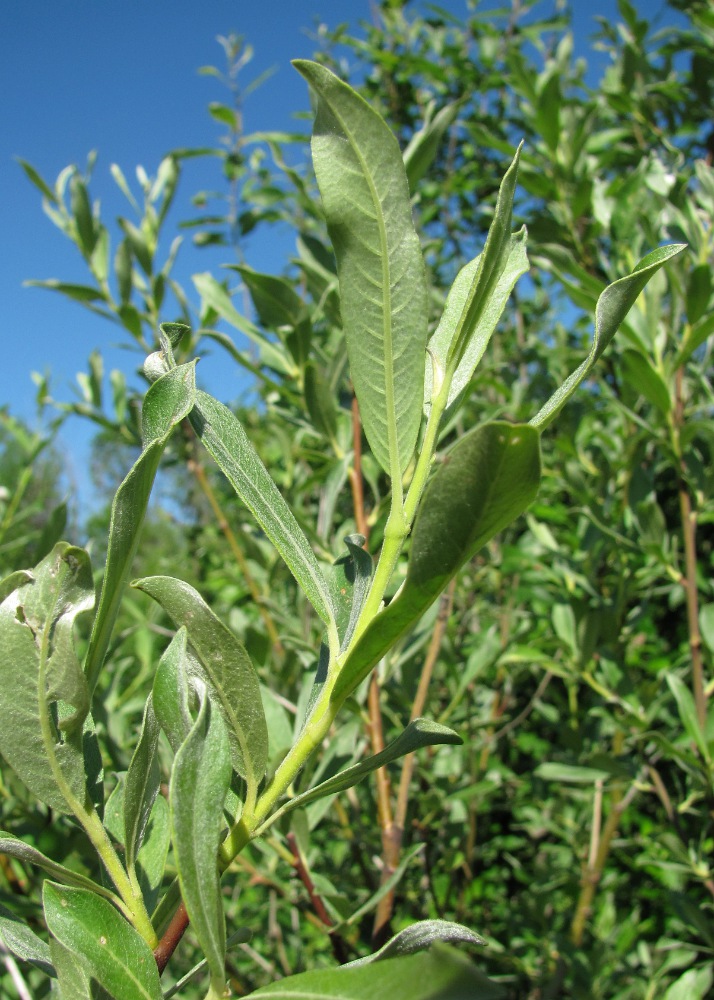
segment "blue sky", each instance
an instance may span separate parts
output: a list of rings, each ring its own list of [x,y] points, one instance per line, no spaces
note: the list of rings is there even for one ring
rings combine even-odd
[[[54,293],[22,286],[26,278],[56,278],[83,283],[87,276],[77,251],[43,215],[40,195],[28,182],[14,158],[27,159],[51,182],[68,163],[84,164],[89,150],[99,151],[91,193],[100,199],[105,222],[127,209],[108,172],[115,161],[130,178],[139,163],[151,174],[165,154],[174,147],[215,145],[219,131],[205,110],[209,101],[226,98],[219,82],[196,73],[201,64],[223,65],[216,35],[237,32],[255,47],[255,57],[246,73],[246,80],[273,66],[276,72],[247,100],[246,129],[291,129],[295,112],[308,109],[306,86],[289,65],[291,58],[312,56],[317,46],[310,36],[320,20],[333,27],[344,20],[354,25],[370,16],[369,0],[178,0],[36,0],[3,5],[0,77],[5,113],[0,138],[0,188],[3,192],[4,222],[0,251],[0,287],[3,299],[2,362],[0,369],[0,405],[9,404],[12,414],[34,421],[34,389],[29,372],[50,368],[55,397],[70,399],[76,372],[84,369],[91,349],[101,348],[107,366],[132,371],[138,359],[115,345],[121,338],[111,325]],[[190,193],[221,182],[214,159],[189,163],[173,215],[175,221],[187,215]],[[70,477],[84,492],[88,485],[81,468],[92,429],[75,417],[63,432]],[[616,0],[574,1],[576,44],[583,51],[597,15],[616,18]],[[190,288],[190,274],[209,269],[219,275],[219,264],[229,260],[229,251],[197,251],[185,240],[177,275]],[[227,371],[217,359],[206,359],[199,374],[211,390],[229,400],[241,390],[236,372]],[[281,271],[290,248],[283,243],[275,251],[268,240],[248,245],[248,262],[258,270]],[[441,5],[458,14],[466,13],[466,0],[442,0]],[[664,5],[637,3],[650,17]]]

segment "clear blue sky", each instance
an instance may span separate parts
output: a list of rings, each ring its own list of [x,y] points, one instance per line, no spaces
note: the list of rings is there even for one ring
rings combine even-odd
[[[12,414],[34,420],[34,388],[29,372],[50,368],[56,398],[70,399],[76,371],[84,370],[91,349],[101,347],[107,369],[118,366],[130,373],[137,358],[113,346],[121,338],[111,325],[54,293],[21,286],[26,278],[55,278],[83,282],[87,276],[76,250],[44,216],[39,193],[28,183],[14,157],[26,159],[51,181],[67,163],[83,164],[90,149],[99,153],[92,193],[101,199],[105,222],[127,209],[109,174],[110,163],[117,162],[129,178],[140,163],[152,174],[164,154],[176,147],[214,145],[219,132],[205,110],[208,102],[226,97],[218,81],[197,75],[199,65],[223,63],[216,36],[234,31],[245,36],[257,53],[245,79],[273,66],[277,71],[246,103],[246,129],[290,129],[294,112],[308,109],[307,88],[289,64],[291,58],[313,56],[316,46],[309,33],[320,19],[332,27],[345,20],[354,25],[370,16],[369,0],[89,0],[31,0],[25,3],[5,1],[2,10],[2,56],[0,71],[4,116],[0,140],[0,183],[4,213],[0,257],[3,327],[1,334],[0,404],[9,404]],[[190,193],[220,183],[215,160],[193,161],[186,170],[173,219],[185,218]],[[584,52],[597,15],[616,18],[616,0],[574,0],[576,44]],[[69,448],[68,472],[83,493],[88,485],[81,468],[91,430],[75,417],[62,435]],[[185,240],[177,274],[190,289],[190,273],[210,269],[218,275],[220,263],[229,259],[228,251],[197,251]],[[240,389],[237,375],[206,359],[199,374],[211,390],[230,400]],[[281,247],[273,260],[266,242],[248,246],[248,262],[258,270],[281,271],[288,248]],[[464,15],[466,0],[441,0],[441,6]],[[637,4],[650,17],[664,5],[638,0]]]

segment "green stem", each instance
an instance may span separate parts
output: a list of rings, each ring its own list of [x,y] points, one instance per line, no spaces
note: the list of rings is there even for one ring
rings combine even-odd
[[[124,914],[152,949],[159,942],[145,906],[139,887],[134,888],[93,805],[88,806],[77,797],[67,781],[55,753],[56,734],[54,733],[45,696],[46,684],[46,669],[49,652],[49,642],[50,628],[48,623],[43,632],[38,675],[38,702],[42,738],[49,765],[54,779],[69,808],[82,826],[109,874],[122,900]]]

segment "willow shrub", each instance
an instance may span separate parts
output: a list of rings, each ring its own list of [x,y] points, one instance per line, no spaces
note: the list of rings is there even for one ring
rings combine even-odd
[[[459,271],[434,334],[429,337],[426,271],[412,217],[406,172],[398,143],[380,116],[348,86],[316,62],[294,64],[312,88],[317,107],[311,151],[338,270],[341,317],[352,380],[369,449],[391,484],[390,507],[376,564],[356,534],[345,536],[345,556],[332,566],[322,565],[234,412],[196,386],[195,359],[177,362],[175,353],[188,330],[181,324],[162,324],[158,351],[148,355],[144,369],[150,385],[142,404],[142,451],[114,496],[103,581],[96,601],[89,554],[62,541],[35,568],[15,571],[2,583],[0,611],[0,752],[31,793],[57,813],[75,818],[102,862],[104,877],[97,881],[69,870],[13,836],[0,838],[0,852],[45,869],[43,903],[50,944],[10,912],[1,912],[0,931],[8,950],[53,977],[64,1000],[102,996],[123,1000],[180,995],[188,976],[163,993],[160,977],[189,922],[205,958],[189,975],[204,977],[207,998],[226,996],[226,947],[248,937],[246,928],[226,929],[221,884],[245,845],[279,827],[290,811],[348,789],[378,767],[425,746],[461,742],[457,732],[419,718],[382,751],[296,794],[294,780],[340,721],[340,711],[386,653],[416,625],[466,561],[527,508],[538,492],[541,475],[540,437],[592,368],[649,278],[683,247],[656,248],[598,299],[591,351],[528,424],[494,421],[469,429],[437,460],[440,432],[457,412],[516,281],[528,269],[525,228],[512,233],[512,210],[520,149],[501,182],[497,205],[483,252]],[[271,738],[256,670],[244,646],[191,585],[167,575],[129,581],[154,478],[172,433],[186,419],[295,578],[324,628],[312,692],[296,739],[284,758],[272,766]],[[492,998],[501,994],[455,947],[481,943],[474,930],[441,920],[410,925],[374,955],[338,968],[301,973],[255,991],[256,996]],[[123,592],[129,585],[151,596],[177,628],[157,665],[136,750],[109,803],[105,803],[101,746],[93,722],[92,701],[101,673],[112,669],[108,652]],[[339,402],[313,371],[312,407],[329,433]],[[162,731],[172,752],[167,796],[158,751]],[[92,624],[84,657],[79,659],[76,623]],[[384,598],[398,571],[404,581],[388,604]],[[167,857],[178,878],[165,878]]]

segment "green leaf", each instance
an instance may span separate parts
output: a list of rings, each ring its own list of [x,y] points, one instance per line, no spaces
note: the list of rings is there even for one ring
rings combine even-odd
[[[544,780],[567,784],[593,784],[599,780],[606,781],[610,776],[608,771],[588,767],[572,765],[556,762],[546,762],[539,765],[533,773]]]
[[[25,160],[18,158],[17,161],[30,181],[39,189],[43,196],[50,202],[56,205],[58,203],[56,195],[34,167]]]
[[[704,760],[709,763],[711,758],[705,735],[699,723],[694,699],[690,690],[679,677],[672,673],[668,673],[664,676],[676,702],[681,722],[688,737],[697,747]]]
[[[499,1000],[506,995],[504,990],[481,973],[469,961],[447,946],[436,944],[426,952],[393,958],[360,966],[317,970],[288,977],[252,992],[249,996],[287,1000],[372,1000],[383,997],[392,1000]]]
[[[59,864],[46,856],[39,851],[10,834],[0,830],[0,853],[16,858],[24,863],[34,865],[42,869],[54,878],[66,885],[82,888],[104,896],[108,899],[115,899],[113,893],[80,873],[75,872]]]
[[[306,309],[302,300],[288,280],[283,278],[257,272],[247,266],[231,265],[241,276],[247,287],[260,323],[269,330],[284,326],[296,327]]]
[[[160,794],[155,801],[136,860],[136,871],[147,911],[151,913],[157,904],[164,874],[171,836],[168,801]]]
[[[36,287],[58,291],[73,300],[83,303],[99,301],[106,301],[106,297],[103,291],[99,288],[72,283],[62,282],[56,279],[48,279],[44,280],[28,280],[22,283],[28,287]]]
[[[312,142],[313,161],[329,230],[338,265],[342,318],[346,336],[352,378],[367,439],[376,459],[396,483],[412,458],[420,427],[428,312],[427,289],[424,262],[413,222],[405,169],[398,143],[384,121],[355,91],[322,66],[302,59],[293,63],[317,95],[318,103]]]
[[[77,618],[91,609],[94,603],[94,588],[89,557],[85,551],[62,542],[32,571],[32,581],[14,590],[0,606],[0,642],[3,652],[0,662],[0,686],[7,694],[0,699],[0,752],[32,792],[45,803],[60,812],[72,811],[65,797],[69,788],[82,802],[85,795],[84,763],[81,728],[89,710],[89,694],[85,678],[74,648],[74,628]],[[62,712],[54,712],[52,704],[62,702]]]
[[[145,708],[140,737],[127,772],[124,788],[124,843],[127,868],[133,867],[138,852],[141,846],[154,803],[159,790],[160,776],[157,751],[160,728],[154,712],[152,696],[150,693]]]
[[[298,807],[303,807],[326,796],[336,794],[352,787],[373,771],[391,762],[426,746],[451,744],[459,745],[464,742],[454,731],[433,721],[419,718],[409,723],[406,729],[381,752],[365,759],[290,800],[274,816],[281,815]]]
[[[108,647],[125,586],[132,564],[155,476],[164,450],[174,426],[190,412],[195,400],[195,362],[171,370],[157,380],[147,391],[142,410],[142,432],[145,443],[143,451],[117,491],[112,504],[106,567],[85,665],[90,692],[96,684]]]
[[[699,624],[703,640],[706,646],[710,651],[714,652],[714,603],[709,603],[702,606],[699,615]]]
[[[337,407],[333,390],[323,372],[312,361],[305,366],[304,377],[304,394],[308,411],[316,430],[322,434],[331,441],[335,441],[337,437]]]
[[[58,981],[60,1000],[99,1000],[99,989],[96,982],[92,983],[89,973],[76,959],[72,952],[65,948],[55,939],[50,937],[49,947],[51,957]],[[106,999],[107,993],[102,991],[101,997]]]
[[[341,639],[341,650],[346,649],[350,642],[370,586],[374,568],[372,557],[363,547],[365,539],[361,534],[347,535],[344,540],[349,552],[333,565],[334,597],[333,602],[336,609],[338,631]]]
[[[170,801],[172,836],[182,895],[194,934],[198,939],[209,966],[212,985],[220,997],[225,979],[225,920],[221,899],[218,855],[223,825],[223,805],[231,780],[231,760],[228,736],[222,714],[216,710],[204,689],[198,716],[186,740],[176,755],[170,783]]]
[[[191,416],[191,421],[197,434],[241,499],[251,512],[279,553],[332,635],[332,642],[337,640],[334,613],[328,588],[314,554],[288,505],[280,493],[235,415],[226,407],[200,390],[197,394],[197,404]]]
[[[182,626],[173,638],[161,657],[155,676],[152,692],[152,698],[157,719],[175,753],[186,738],[192,726],[192,720],[189,708],[189,691],[188,687],[189,663],[187,647],[188,635],[186,628]]]
[[[131,248],[128,240],[124,239],[119,243],[114,260],[114,267],[117,280],[117,285],[120,301],[122,305],[127,305],[130,300],[133,288],[133,278],[132,255]]]
[[[665,415],[670,412],[672,403],[670,393],[664,380],[652,365],[648,358],[635,349],[627,349],[622,353],[621,361],[626,382],[638,393]]]
[[[132,223],[124,218],[119,218],[118,221],[120,226],[131,249],[133,256],[137,261],[146,275],[150,277],[152,273],[153,263],[152,256],[152,251],[146,239],[140,230]]]
[[[693,325],[707,312],[712,290],[712,277],[710,264],[699,264],[690,272],[688,281],[686,305],[688,324]]]
[[[536,496],[540,482],[540,451],[538,431],[528,425],[493,422],[476,428],[460,440],[447,454],[427,486],[415,522],[406,580],[401,592],[367,627],[349,653],[333,690],[333,700],[341,701],[364,679],[375,664],[412,626],[434,601],[465,562],[472,558],[489,540],[523,512]]]
[[[552,396],[530,423],[540,430],[549,425],[591,370],[612,339],[635,301],[649,280],[663,265],[686,249],[686,244],[675,244],[654,250],[638,263],[632,273],[609,285],[599,297],[596,308],[595,331],[589,355]]]
[[[162,994],[156,963],[149,946],[109,902],[82,889],[68,888],[46,880],[43,889],[43,899],[46,922],[52,936],[66,949],[71,952],[79,964],[116,1000],[161,1000]]]
[[[403,154],[403,159],[407,175],[409,188],[413,192],[418,181],[426,175],[435,159],[444,136],[455,120],[460,106],[456,101],[442,107],[434,116],[427,119],[424,124],[411,138]]]
[[[157,576],[135,581],[133,586],[145,592],[161,605],[178,627],[185,626],[191,645],[199,660],[211,691],[223,714],[230,736],[233,765],[254,791],[265,773],[268,759],[268,736],[257,673],[244,647],[230,629],[226,627],[191,586],[174,578]]]
[[[349,963],[343,967],[352,968],[391,958],[413,954],[429,948],[436,942],[450,944],[485,945],[487,941],[462,924],[438,919],[416,922],[395,935],[377,952]]]
[[[205,305],[210,306],[221,317],[243,333],[258,346],[262,363],[285,375],[293,376],[298,372],[285,352],[266,338],[256,326],[240,314],[235,308],[227,291],[209,272],[193,275],[192,280]]]
[[[74,217],[79,245],[85,257],[89,257],[94,249],[96,238],[92,208],[87,188],[81,177],[75,173],[70,180],[70,198],[71,212]]]
[[[448,383],[447,408],[452,408],[470,380],[485,351],[517,279],[528,270],[525,226],[516,234],[511,233],[512,211],[520,153],[520,146],[501,184],[496,208],[483,252],[460,271],[450,291],[440,323],[429,344],[431,360],[427,363],[425,377],[425,408],[427,412],[433,395],[437,395],[445,378]]]
[[[31,928],[4,906],[0,905],[0,940],[11,953],[22,960],[40,969],[48,975],[55,976],[55,972],[51,959],[49,947],[42,939],[37,936]]]

